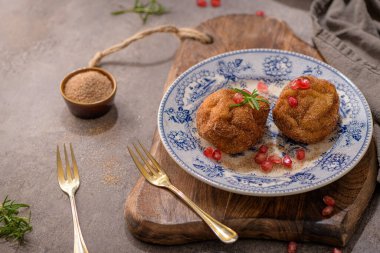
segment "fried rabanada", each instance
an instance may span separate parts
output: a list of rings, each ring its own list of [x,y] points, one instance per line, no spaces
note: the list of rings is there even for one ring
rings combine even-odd
[[[331,133],[336,128],[339,118],[339,98],[335,86],[326,80],[321,79],[311,76],[302,76],[297,79],[307,79],[309,88],[303,89],[291,88],[292,82],[289,83],[282,91],[273,110],[273,118],[276,125],[284,135],[296,141],[310,144],[318,142],[322,140]]]
[[[196,122],[199,135],[206,140],[222,151],[229,154],[239,153],[248,149],[257,143],[262,137],[265,131],[265,125],[270,109],[268,104],[259,100],[259,110],[252,108],[248,103],[241,106],[233,107],[230,105],[234,104],[233,97],[236,92],[230,89],[221,89],[208,96],[201,105],[197,112],[196,118]]]

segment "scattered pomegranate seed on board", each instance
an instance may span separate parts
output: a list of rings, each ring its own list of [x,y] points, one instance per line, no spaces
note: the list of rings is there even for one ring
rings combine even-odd
[[[214,7],[219,7],[221,5],[221,1],[219,0],[211,0],[211,5]]]
[[[333,198],[330,196],[329,195],[325,195],[323,198],[323,202],[328,206],[333,206],[335,205],[335,201],[334,198]]]
[[[322,216],[327,217],[331,215],[333,211],[334,210],[332,206],[326,206],[322,211]]]
[[[271,161],[267,160],[264,161],[260,164],[261,168],[264,172],[269,173],[271,170],[272,172],[273,167],[273,163]]]
[[[217,149],[216,148],[212,154],[212,158],[216,160],[217,161],[221,160],[222,156],[222,154],[220,150]]]
[[[260,164],[267,160],[267,155],[263,153],[257,153],[254,158],[254,161],[258,164]]]
[[[267,153],[268,149],[268,146],[264,145],[261,145],[259,149],[259,153]]]
[[[297,249],[297,243],[293,241],[291,241],[290,243],[289,241],[288,248],[287,252],[290,253],[296,253]]]
[[[272,155],[268,157],[268,160],[275,164],[281,164],[282,162],[281,156],[280,158],[278,155]]]
[[[305,157],[305,150],[301,148],[300,148],[296,150],[296,156],[298,160],[303,160]]]
[[[285,155],[282,160],[282,164],[286,167],[291,168],[292,166],[292,161],[289,155]]]
[[[207,5],[207,4],[206,0],[197,0],[197,5],[200,7],[206,7]]]
[[[297,107],[298,103],[297,99],[294,97],[290,96],[289,98],[288,96],[288,102],[291,107]]]
[[[265,12],[260,10],[258,11],[256,11],[256,16],[260,16],[261,17],[265,16]]]
[[[244,97],[241,93],[237,92],[238,93],[235,93],[233,97],[233,101],[237,104],[239,104],[243,102],[244,101]]]
[[[214,151],[213,147],[212,147],[208,146],[210,147],[205,148],[203,152],[204,155],[209,158],[212,158],[212,155]]]

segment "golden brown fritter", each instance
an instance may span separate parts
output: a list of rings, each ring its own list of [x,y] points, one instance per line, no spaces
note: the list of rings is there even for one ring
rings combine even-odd
[[[238,153],[247,150],[258,142],[264,134],[266,121],[269,113],[269,104],[259,101],[260,110],[253,109],[252,107],[247,104],[237,107],[230,107],[231,104],[235,104],[233,97],[236,92],[229,89],[221,89],[208,96],[198,109],[196,117],[197,128],[199,135],[211,143],[223,152],[231,154]]]
[[[307,78],[310,82],[310,89],[299,89],[295,90],[290,87],[290,83],[283,89],[273,111],[273,118],[275,123],[284,135],[294,140],[306,143],[315,143],[322,140],[331,133],[335,128],[339,119],[339,97],[334,86],[326,80],[321,79],[311,76],[303,76],[299,78]],[[294,107],[291,107],[288,100],[289,97],[293,97],[297,99],[298,105]]]

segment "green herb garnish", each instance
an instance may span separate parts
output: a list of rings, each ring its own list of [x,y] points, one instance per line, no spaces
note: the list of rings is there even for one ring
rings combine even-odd
[[[24,240],[24,235],[32,230],[32,226],[30,224],[30,211],[29,213],[29,217],[24,217],[18,216],[20,208],[29,208],[29,205],[25,204],[18,204],[10,200],[6,197],[2,204],[0,204],[0,237],[4,237],[6,239],[13,239],[19,241],[20,243]]]
[[[139,14],[139,15],[143,22],[145,24],[147,20],[150,15],[161,15],[167,13],[168,11],[163,5],[157,2],[157,0],[149,0],[149,2],[145,3],[140,2],[140,0],[135,0],[134,7],[130,9],[121,10],[112,12],[111,14],[114,15],[119,15],[127,13],[134,13]]]
[[[252,93],[247,92],[241,89],[236,88],[232,88],[232,90],[241,94],[244,96],[244,100],[240,103],[236,104],[231,104],[230,107],[236,107],[241,106],[248,103],[253,109],[259,110],[260,108],[259,101],[269,104],[269,101],[266,99],[262,97],[258,97],[259,95],[257,90],[255,88],[252,92]]]

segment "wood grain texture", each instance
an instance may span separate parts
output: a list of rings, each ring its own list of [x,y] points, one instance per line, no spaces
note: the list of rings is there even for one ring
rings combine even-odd
[[[238,232],[240,238],[264,238],[282,240],[310,241],[338,246],[344,246],[351,237],[362,214],[370,200],[376,184],[377,164],[375,147],[373,141],[363,160],[349,173],[337,181],[325,187],[307,193],[282,197],[253,197],[235,194],[214,188],[192,177],[179,167],[170,157],[163,146],[156,130],[151,151],[168,174],[173,184],[180,189],[202,208],[213,216]],[[320,59],[322,58],[316,50],[295,36],[285,23],[271,18],[248,15],[230,15],[216,18],[203,23],[196,28],[213,36],[214,40],[212,44],[206,45],[190,40],[184,40],[178,50],[166,83],[165,89],[182,73],[188,68],[202,60],[221,53],[234,50],[252,48],[269,48],[282,49],[302,53]],[[141,177],[128,197],[125,206],[125,217],[129,229],[135,237],[144,241],[159,244],[179,244],[195,241],[217,239],[209,228],[182,202],[171,193],[165,190],[152,186]],[[324,206],[321,198],[326,194],[330,195],[336,199],[336,208],[333,216],[329,218],[323,218],[320,213]]]

